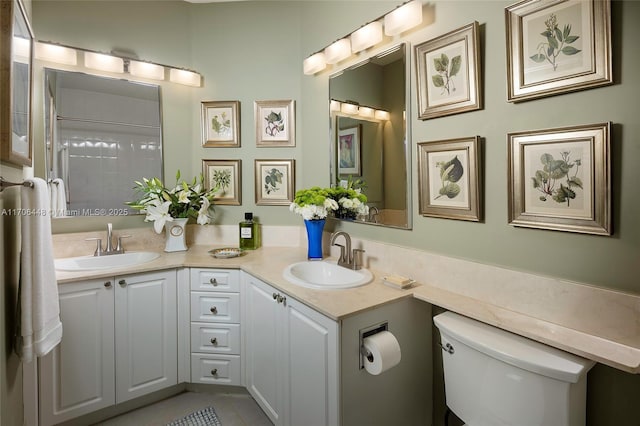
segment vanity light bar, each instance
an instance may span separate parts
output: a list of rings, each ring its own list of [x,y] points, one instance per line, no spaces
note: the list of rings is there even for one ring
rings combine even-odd
[[[384,21],[384,35],[394,36],[402,33],[422,23],[422,0],[412,0],[404,3],[392,11],[366,24],[357,30],[336,41],[324,49],[313,54],[303,61],[303,71],[305,75],[313,75],[325,69],[328,64],[335,64],[349,57],[352,53],[354,54],[380,43],[383,39],[382,29]]]
[[[330,112],[341,112],[348,115],[357,115],[366,119],[374,119],[384,121],[390,120],[390,115],[388,111],[376,109],[372,107],[361,105],[348,101],[342,102],[331,98],[330,103]]]
[[[129,57],[102,53],[49,42],[38,41],[35,45],[35,57],[40,60],[69,65],[78,65],[78,52],[82,52],[84,59],[84,66],[92,69],[114,73],[128,73],[134,76],[161,81],[165,81],[165,70],[169,68],[169,81],[194,87],[201,87],[202,77],[199,73],[189,70],[133,59]]]

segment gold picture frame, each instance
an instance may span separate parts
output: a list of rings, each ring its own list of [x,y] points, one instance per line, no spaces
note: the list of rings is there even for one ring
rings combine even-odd
[[[416,69],[418,89],[418,118],[424,120],[481,109],[483,100],[482,96],[479,37],[479,23],[475,21],[467,25],[436,38],[422,43],[415,46]]]
[[[214,199],[214,203],[220,205],[242,205],[242,185],[241,160],[202,160],[203,175],[205,180],[205,189],[209,190],[217,185],[222,188],[216,195]]]
[[[563,0],[525,0],[505,8],[507,51],[507,101],[516,102],[612,84],[611,7],[610,0],[593,0],[568,2]]]
[[[508,223],[515,226],[601,235],[611,235],[611,198],[610,141],[611,123],[594,124],[534,131],[515,132],[507,134],[508,148]]]
[[[254,101],[254,112],[256,132],[256,145],[259,147],[293,147],[296,145],[295,136],[295,101],[291,100],[272,100],[268,101]]]
[[[240,133],[240,101],[201,101],[202,141],[202,147],[240,147],[241,142]]]
[[[419,214],[426,216],[478,222],[482,220],[482,190],[480,168],[481,142],[478,136],[453,139],[418,143],[418,160]]]
[[[274,159],[264,160],[255,160],[255,205],[284,205],[288,206],[293,201],[295,193],[295,160],[291,159],[273,160]]]

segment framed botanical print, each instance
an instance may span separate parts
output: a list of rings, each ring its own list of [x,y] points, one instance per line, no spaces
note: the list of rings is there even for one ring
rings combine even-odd
[[[241,160],[202,160],[203,170],[203,175],[205,180],[206,190],[217,187],[220,188],[214,199],[215,203],[221,205],[241,205]]]
[[[424,216],[473,221],[480,221],[482,216],[481,181],[479,168],[480,146],[480,137],[473,137],[418,143],[418,159],[419,213]]]
[[[508,133],[508,171],[509,209],[508,220],[511,225],[524,227],[604,235],[611,235],[610,123],[597,124],[533,131]]]
[[[202,103],[202,134],[203,138],[202,147],[240,147],[240,101],[207,101]]]
[[[254,106],[256,133],[256,145],[259,147],[291,147],[295,146],[295,104],[293,100],[277,100],[273,101],[255,101]]]
[[[609,0],[525,0],[506,8],[507,63],[508,101],[515,102],[549,96],[572,91],[612,84],[611,35],[611,6]]]
[[[291,159],[285,160],[255,160],[255,201],[256,205],[289,205],[293,201],[295,190],[295,160]]]
[[[337,146],[338,166],[338,175],[353,175],[358,176],[362,175],[361,150],[361,143],[362,125],[358,125],[338,130],[338,142]]]
[[[423,120],[480,109],[482,108],[481,68],[479,58],[479,24],[475,21],[463,27],[415,46],[415,51],[418,85],[418,118]]]

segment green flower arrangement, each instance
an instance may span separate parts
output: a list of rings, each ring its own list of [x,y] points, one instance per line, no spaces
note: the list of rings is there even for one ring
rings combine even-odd
[[[329,188],[314,187],[297,191],[293,201],[290,206],[290,210],[298,214],[302,215],[305,220],[317,220],[326,218],[330,214],[338,218],[354,219],[359,215],[367,215],[369,210],[366,204],[367,200],[366,195],[361,192],[361,188],[365,185],[360,181],[353,182],[350,178],[347,183],[346,187],[340,186]]]

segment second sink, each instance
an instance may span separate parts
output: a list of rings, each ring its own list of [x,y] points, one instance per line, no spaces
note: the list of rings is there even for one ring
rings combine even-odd
[[[372,281],[373,276],[369,270],[365,269],[353,270],[337,265],[335,261],[302,261],[290,265],[283,271],[283,276],[287,281],[300,286],[317,289],[340,289],[358,287],[366,284]]]

